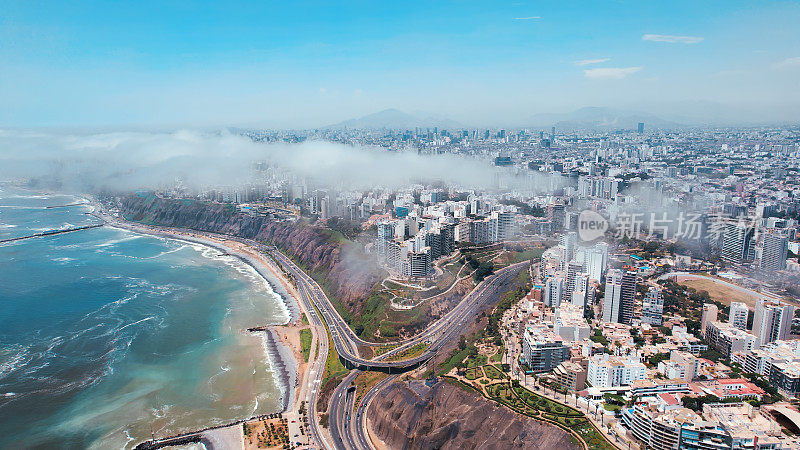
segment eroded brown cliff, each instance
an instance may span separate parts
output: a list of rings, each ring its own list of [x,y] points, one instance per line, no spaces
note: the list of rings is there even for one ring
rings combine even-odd
[[[359,314],[363,308],[363,301],[369,296],[381,276],[377,267],[359,245],[332,239],[330,230],[303,222],[279,222],[264,216],[255,216],[239,212],[233,205],[220,203],[189,200],[160,198],[152,195],[136,194],[121,198],[121,211],[126,219],[150,224],[233,235],[268,243],[276,246],[293,257],[320,279],[328,291],[332,291],[337,299],[353,314]]]
[[[572,441],[570,435],[558,427],[525,417],[487,400],[476,393],[469,392],[441,381],[429,389],[422,381],[397,382],[377,395],[371,404],[367,412],[373,432],[392,449],[541,449],[577,449],[582,448]]]

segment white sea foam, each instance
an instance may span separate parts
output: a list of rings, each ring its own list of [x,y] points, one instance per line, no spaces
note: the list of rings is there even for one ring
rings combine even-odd
[[[142,259],[154,259],[170,254],[180,251],[187,247],[186,245],[182,245],[182,246],[175,248],[174,249],[161,252],[153,256],[147,257]]]
[[[76,258],[66,257],[56,257],[58,258],[53,258],[51,259],[52,261],[62,263],[62,265],[76,260]]]
[[[108,247],[124,242],[135,240],[144,237],[143,235],[133,234],[128,235],[122,238],[114,239],[96,245],[96,247]]]
[[[10,356],[6,361],[0,362],[0,379],[2,379],[14,372],[25,366],[32,360],[33,356],[30,351],[32,346],[30,345],[15,345],[10,348],[3,349],[3,353]]]

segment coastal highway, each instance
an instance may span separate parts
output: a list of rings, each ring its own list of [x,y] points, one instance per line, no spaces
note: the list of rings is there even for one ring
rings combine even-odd
[[[358,345],[386,345],[379,343],[367,342],[357,337],[337,312],[323,291],[315,281],[282,253],[272,247],[270,254],[294,279],[305,302],[309,298],[318,309],[329,328],[335,348],[345,365],[352,369],[382,371],[392,373],[398,373],[416,368],[431,357],[452,338],[454,334],[463,328],[467,319],[474,313],[504,285],[512,277],[517,275],[521,269],[527,266],[529,262],[517,263],[501,269],[483,281],[474,289],[453,309],[415,337],[399,343],[398,347],[374,359],[362,358],[358,351]],[[409,359],[398,361],[386,361],[389,357],[422,342],[431,344],[422,354]]]
[[[334,392],[329,413],[329,423],[336,450],[350,450],[355,449],[362,450],[369,450],[373,448],[366,433],[366,411],[370,401],[382,390],[394,382],[399,375],[390,375],[378,383],[364,395],[358,407],[354,412],[354,402],[356,395],[356,387],[351,384],[362,371],[354,370],[341,382]]]
[[[309,367],[308,382],[305,392],[305,405],[309,422],[308,429],[314,441],[318,443],[324,448],[330,448],[330,444],[327,442],[319,428],[319,420],[317,408],[317,401],[322,379],[324,372],[329,349],[329,341],[324,325],[309,300],[309,296],[301,291],[301,297],[310,322],[317,329],[317,348],[314,361]]]
[[[399,375],[391,375],[375,385],[372,389],[365,393],[356,411],[355,420],[350,430],[355,434],[355,445],[351,448],[368,450],[374,448],[370,440],[366,433],[367,427],[366,414],[369,404],[374,397],[386,387],[392,384]]]
[[[355,396],[355,388],[352,384],[356,377],[363,372],[358,370],[354,370],[340,383],[334,391],[329,412],[329,427],[334,443],[336,450],[353,449],[358,448],[353,437],[352,415]]]

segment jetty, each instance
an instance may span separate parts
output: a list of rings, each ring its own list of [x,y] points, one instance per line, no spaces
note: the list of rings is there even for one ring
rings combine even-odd
[[[0,244],[10,242],[55,235],[74,232],[78,231],[91,229],[105,226],[105,224],[94,224],[90,225],[63,229],[59,229],[49,230],[42,232],[34,234],[29,235],[10,238],[0,239]]]
[[[76,202],[74,203],[67,204],[61,205],[57,205],[47,206],[44,208],[48,209],[65,208],[67,207],[88,205],[91,203],[87,202]]]

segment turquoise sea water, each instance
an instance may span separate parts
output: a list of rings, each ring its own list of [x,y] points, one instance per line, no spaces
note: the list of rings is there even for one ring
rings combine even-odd
[[[279,410],[284,389],[271,369],[262,336],[243,331],[252,326],[286,323],[290,314],[271,286],[246,265],[211,248],[104,227],[0,245],[0,448],[53,447],[129,448],[152,434],[165,436]],[[74,203],[80,198],[66,195],[36,195],[31,192],[0,185],[0,239],[94,222],[87,206],[45,209],[49,206]]]

